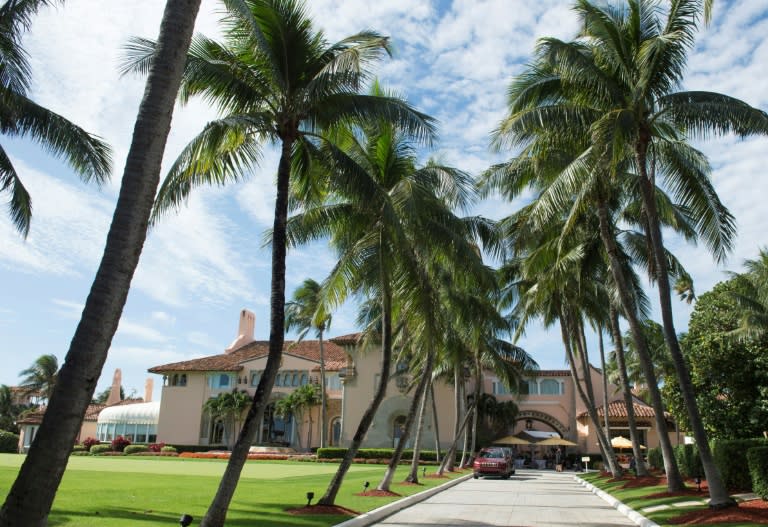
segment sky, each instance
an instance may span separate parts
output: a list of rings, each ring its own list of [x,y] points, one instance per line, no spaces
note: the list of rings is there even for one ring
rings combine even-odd
[[[42,9],[23,41],[34,69],[32,99],[106,140],[115,149],[112,181],[99,188],[83,184],[66,165],[51,157],[37,144],[0,136],[3,145],[32,196],[34,212],[30,234],[24,241],[13,227],[4,207],[0,214],[0,384],[18,385],[20,372],[42,354],[54,354],[63,362],[102,254],[145,78],[117,74],[123,47],[130,35],[156,39],[164,3],[160,0],[68,0],[63,6]],[[142,396],[146,377],[155,378],[154,399],[159,398],[161,379],[146,372],[152,366],[220,353],[236,338],[239,311],[245,307],[256,313],[256,339],[268,339],[270,255],[261,238],[272,222],[277,152],[268,147],[258,169],[238,185],[200,189],[177,214],[170,214],[150,232],[97,391],[108,388],[115,368],[120,368],[126,393]],[[489,135],[504,115],[508,83],[529,61],[537,39],[546,36],[570,40],[579,28],[569,0],[388,0],[311,0],[306,8],[331,42],[367,28],[390,36],[395,54],[375,69],[380,82],[439,120],[440,141],[428,155],[475,174],[507,156],[489,152]],[[768,181],[764,174],[768,156],[768,139],[724,137],[697,144],[711,159],[715,189],[737,219],[738,237],[729,260],[717,265],[703,248],[691,246],[668,236],[665,241],[693,276],[697,293],[705,292],[766,246]],[[717,1],[712,24],[701,32],[690,56],[684,89],[724,92],[768,111],[768,6],[763,0]],[[321,281],[336,261],[324,242],[290,251],[287,263],[287,297],[306,277]],[[175,111],[164,163],[166,169],[183,147],[216,113],[197,100]],[[545,370],[565,368],[558,330],[532,326],[519,342]],[[217,38],[218,2],[203,0],[195,31]],[[489,199],[477,204],[471,212],[498,219],[514,211],[521,204]],[[348,303],[334,314],[330,336],[355,332],[353,303]],[[675,320],[678,331],[685,331],[692,307],[675,300]]]

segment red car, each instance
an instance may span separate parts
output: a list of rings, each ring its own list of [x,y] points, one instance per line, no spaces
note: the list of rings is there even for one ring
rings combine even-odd
[[[507,480],[515,472],[514,462],[502,448],[483,448],[473,462],[473,476],[475,480],[482,476],[497,476]]]

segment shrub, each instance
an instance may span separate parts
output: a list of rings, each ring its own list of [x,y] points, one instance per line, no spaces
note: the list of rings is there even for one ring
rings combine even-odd
[[[768,445],[761,447],[756,447],[748,449],[746,455],[752,482],[753,492],[759,496],[764,500],[768,502]]]
[[[212,450],[221,451],[225,451],[229,449],[224,445],[177,445],[172,445],[179,453],[188,452],[207,452]]]
[[[110,445],[104,444],[97,444],[92,446],[89,452],[94,455],[98,455],[103,454],[110,451],[111,448]]]
[[[87,437],[84,441],[83,439],[82,445],[85,449],[86,451],[90,451],[91,447],[97,444],[99,444],[99,440],[95,438],[91,437]]]
[[[131,444],[131,441],[125,438],[121,434],[111,441],[111,449],[116,452],[123,452],[126,447]]]
[[[71,453],[72,456],[90,456],[91,454],[90,452],[83,449],[79,450],[76,450]]]
[[[135,444],[135,445],[126,445],[123,451],[126,455],[129,455],[137,453],[148,452],[149,450],[148,446],[144,445]]]
[[[674,446],[674,453],[681,475],[685,478],[704,477],[704,473],[699,454],[698,446],[691,444],[683,444]]]
[[[664,470],[664,463],[662,451],[659,447],[655,447],[648,450],[647,459],[649,465],[651,469]]]
[[[168,453],[177,453],[177,449],[175,447],[171,446],[167,446],[163,445],[159,450],[159,452]]]
[[[153,443],[148,445],[148,450],[151,452],[161,452],[164,447],[165,447],[165,443],[161,442],[159,443]]]
[[[0,430],[0,453],[18,453],[19,445],[19,435],[17,435],[7,431]]]
[[[72,452],[73,453],[78,452],[82,452],[86,451],[85,447],[82,445],[74,445]]]
[[[755,438],[757,439],[712,440],[712,452],[714,460],[720,472],[723,482],[727,489],[732,490],[752,490],[752,482],[746,457],[746,453],[750,448],[764,446],[768,446],[768,440]]]

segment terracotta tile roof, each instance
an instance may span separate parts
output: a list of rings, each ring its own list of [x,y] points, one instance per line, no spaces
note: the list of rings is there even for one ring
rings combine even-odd
[[[42,406],[34,410],[25,413],[17,420],[17,424],[41,424],[44,415],[46,407]]]
[[[570,377],[571,375],[570,370],[535,370],[530,372],[526,372],[526,374],[535,377]]]
[[[358,343],[362,337],[362,333],[358,332],[359,333],[354,333],[340,336],[329,339],[333,342],[339,345],[353,345]]]
[[[96,421],[101,411],[108,407],[121,406],[140,403],[144,402],[142,398],[137,398],[135,399],[124,399],[112,405],[100,404],[90,404],[87,408],[84,417],[84,421]],[[17,422],[20,424],[37,424],[41,423],[47,408],[48,407],[42,406],[23,415]]]
[[[627,419],[627,414],[626,405],[623,400],[616,400],[608,404],[608,418]],[[655,417],[655,413],[652,407],[641,401],[634,399],[633,406],[635,416],[642,419]],[[602,406],[597,407],[597,412],[600,417],[604,417],[604,407]],[[589,414],[585,411],[577,415],[577,419],[586,418]],[[664,412],[667,419],[671,418],[670,414]]]
[[[148,371],[152,373],[157,373],[191,371],[242,371],[242,363],[268,355],[269,341],[254,341],[239,348],[233,352],[173,363],[152,367]],[[284,342],[283,353],[304,358],[319,363],[319,340],[304,340],[299,342],[289,341]],[[347,359],[346,354],[343,349],[332,340],[324,341],[325,369],[331,371],[336,371],[345,367]]]
[[[102,410],[108,406],[105,404],[90,404],[86,410],[84,418],[85,421],[96,421],[101,410]]]

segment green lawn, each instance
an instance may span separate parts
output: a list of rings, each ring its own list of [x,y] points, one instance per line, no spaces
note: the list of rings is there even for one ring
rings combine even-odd
[[[177,525],[181,513],[191,514],[197,522],[204,514],[214,494],[226,464],[225,460],[131,457],[71,457],[49,519],[49,526],[108,527],[143,527]],[[306,492],[312,491],[318,499],[324,492],[338,465],[322,463],[279,461],[249,461],[245,467],[229,511],[227,525],[233,527],[258,525],[279,526],[330,526],[349,518],[344,516],[314,515],[289,515],[285,510],[306,505]],[[365,480],[375,487],[386,469],[384,465],[352,465],[335,503],[362,513],[398,499],[354,496],[362,491]],[[22,455],[0,454],[0,495],[5,497],[23,460]],[[424,486],[393,485],[392,490],[406,496],[447,481],[427,478]],[[401,467],[394,481],[403,481],[407,467]]]

